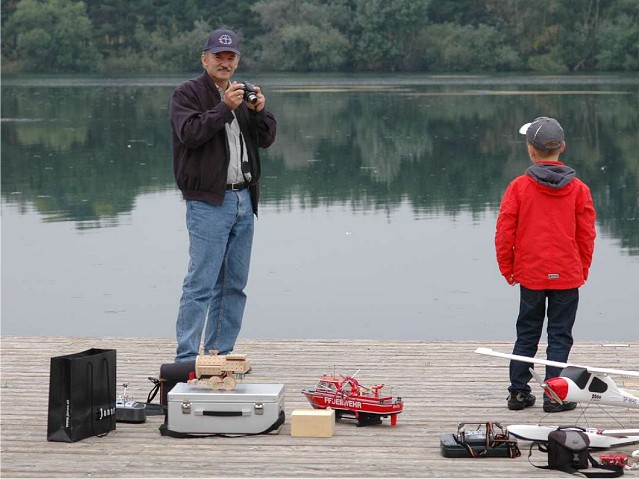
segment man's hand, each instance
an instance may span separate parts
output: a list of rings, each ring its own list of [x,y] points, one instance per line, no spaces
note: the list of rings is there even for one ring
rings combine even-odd
[[[244,94],[244,85],[235,81],[224,91],[224,97],[223,101],[228,105],[231,110],[234,110],[242,103]],[[258,104],[259,102],[259,95],[258,97]]]
[[[514,278],[512,274],[510,276],[506,277],[505,278],[509,285],[513,286],[517,284],[517,282]]]

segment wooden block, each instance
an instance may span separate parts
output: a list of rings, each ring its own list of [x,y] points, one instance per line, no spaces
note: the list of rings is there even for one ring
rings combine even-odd
[[[291,419],[291,436],[298,437],[333,437],[335,428],[335,412],[332,408],[322,409],[312,409],[296,409],[292,412]]]

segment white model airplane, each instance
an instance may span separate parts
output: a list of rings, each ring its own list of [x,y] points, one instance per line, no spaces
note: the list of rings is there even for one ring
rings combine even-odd
[[[552,400],[561,404],[565,402],[573,402],[590,403],[631,408],[639,408],[639,392],[621,388],[611,379],[610,375],[639,378],[639,371],[633,371],[605,368],[597,368],[497,352],[487,348],[476,348],[476,353],[535,364],[540,364],[563,368],[559,377],[551,378],[545,381],[530,367],[531,373]],[[639,429],[625,429],[609,430],[589,428],[585,430],[590,439],[591,448],[605,448],[635,443],[639,443]],[[524,440],[537,441],[546,441],[549,433],[558,426],[526,425],[512,425],[507,427],[508,431],[514,436]]]
[[[621,388],[611,379],[610,375],[633,377],[639,378],[639,371],[633,371],[583,366],[511,354],[501,353],[488,348],[476,348],[476,353],[494,356],[512,360],[564,368],[559,377],[549,379],[545,382],[531,367],[531,373],[540,384],[544,391],[552,400],[561,404],[565,402],[580,402],[634,408],[639,408],[639,392]]]

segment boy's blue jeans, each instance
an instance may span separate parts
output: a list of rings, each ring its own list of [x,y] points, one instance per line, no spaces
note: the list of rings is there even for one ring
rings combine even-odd
[[[204,334],[204,351],[216,350],[222,355],[232,351],[240,331],[246,300],[244,289],[247,285],[254,229],[254,218],[249,189],[237,191],[227,190],[222,205],[216,206],[200,201],[186,201],[186,219],[190,242],[189,251],[190,260],[187,274],[184,280],[176,325],[177,348],[175,362],[193,361],[199,353],[203,329],[206,323]]]
[[[546,359],[559,362],[566,362],[573,344],[572,329],[575,321],[579,298],[578,288],[563,290],[532,290],[520,285],[520,308],[516,325],[517,337],[512,354],[530,357],[535,357],[543,329],[544,319],[547,311],[548,321],[547,327],[548,345],[546,351]],[[531,388],[528,384],[532,376],[529,370],[533,365],[529,363],[512,360],[510,364],[510,392],[520,391],[526,393],[530,392]],[[545,379],[558,376],[563,368],[546,366],[546,372]]]

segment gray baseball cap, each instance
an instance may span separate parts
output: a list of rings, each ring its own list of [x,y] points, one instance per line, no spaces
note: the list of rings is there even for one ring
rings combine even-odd
[[[234,31],[223,29],[218,29],[211,32],[207,41],[203,47],[202,51],[210,51],[213,53],[224,51],[230,51],[239,55],[240,53],[239,47],[240,43],[238,35]]]
[[[564,140],[564,130],[556,119],[547,117],[538,117],[532,122],[522,125],[518,133],[525,134],[528,142],[537,148],[547,151],[559,148]]]

